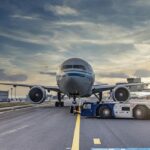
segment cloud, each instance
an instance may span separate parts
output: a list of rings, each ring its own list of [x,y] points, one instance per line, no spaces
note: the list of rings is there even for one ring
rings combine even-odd
[[[26,74],[7,74],[4,69],[0,69],[0,80],[3,81],[26,81],[28,77],[27,76]]]
[[[62,16],[70,15],[77,16],[79,14],[77,10],[68,6],[64,6],[54,5],[48,5],[50,6],[46,6],[45,9],[49,11],[52,11],[54,14]]]
[[[45,75],[47,75],[56,76],[56,72],[45,72],[41,71],[38,73]]]
[[[100,77],[107,78],[128,78],[129,76],[127,74],[123,73],[116,73],[118,72],[114,73],[113,72],[109,73],[100,73],[96,74]]]
[[[115,80],[126,77],[130,74],[133,75],[137,69],[147,69],[150,64],[150,39],[150,29],[149,27],[150,23],[149,19],[150,17],[149,0],[136,0],[133,2],[130,0],[108,0],[94,0],[90,1],[84,0],[75,0],[77,1],[65,0],[51,1],[45,0],[43,1],[37,0],[36,3],[31,1],[3,1],[0,7],[0,18],[1,22],[0,27],[0,61],[2,68],[6,68],[12,73],[27,71],[31,73],[28,75],[29,81],[33,76],[32,80],[36,81],[40,81],[43,76],[37,73],[40,70],[46,70],[44,66],[48,66],[50,71],[57,70],[59,64],[70,57],[81,57],[90,63],[96,71],[100,70],[107,73],[100,75],[110,81],[109,77]],[[50,76],[45,76],[43,80],[49,80]],[[37,79],[34,78],[38,75]]]
[[[16,30],[10,31],[12,30],[8,30],[5,32],[0,32],[0,36],[4,36],[3,37],[11,39],[17,41],[29,43],[40,45],[44,45],[48,44],[50,40],[49,37],[50,36],[44,35],[40,35],[38,36],[28,32],[18,31],[17,30],[15,31]]]
[[[142,69],[138,69],[140,70],[136,70],[134,74],[134,76],[141,77],[150,77],[150,71],[148,70]]]
[[[13,18],[23,19],[28,20],[34,20],[41,19],[36,16],[33,16],[29,15],[31,16],[24,15],[17,14],[10,16]]]
[[[135,0],[137,1],[133,4],[136,6],[140,6],[149,7],[150,5],[150,1],[148,0],[143,0],[145,1],[141,0]]]

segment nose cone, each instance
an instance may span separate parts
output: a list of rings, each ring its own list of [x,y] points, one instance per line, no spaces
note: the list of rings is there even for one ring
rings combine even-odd
[[[58,84],[60,88],[61,91],[67,95],[76,95],[82,97],[87,95],[91,92],[92,82],[92,76],[91,76],[85,72],[86,73],[82,72],[73,71],[71,72],[66,72],[62,75],[60,77],[58,81],[59,81]]]
[[[65,84],[65,88],[67,92],[68,90],[68,93],[73,94],[79,94],[79,90],[80,86],[79,84],[79,80],[78,80],[74,77],[67,77],[66,83]]]

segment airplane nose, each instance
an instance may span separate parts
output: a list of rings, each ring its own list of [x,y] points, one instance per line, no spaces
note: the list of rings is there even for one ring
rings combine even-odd
[[[68,76],[67,78],[65,87],[68,92],[69,90],[69,93],[75,94],[73,93],[78,93],[79,87],[77,79],[73,78],[75,77],[70,77]]]

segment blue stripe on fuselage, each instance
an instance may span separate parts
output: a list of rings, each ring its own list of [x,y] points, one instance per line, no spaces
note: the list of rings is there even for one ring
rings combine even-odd
[[[87,72],[88,71],[76,70],[65,70],[64,73],[82,73],[91,75],[91,73]]]
[[[85,73],[75,72],[68,72],[70,73],[66,73],[66,75],[71,76],[81,77],[85,77],[90,78],[92,76]]]
[[[81,77],[85,77],[85,74],[77,73],[67,73],[68,76],[76,76]]]

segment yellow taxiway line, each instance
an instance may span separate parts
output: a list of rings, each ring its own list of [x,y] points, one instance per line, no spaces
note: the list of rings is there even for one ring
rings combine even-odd
[[[80,134],[80,114],[77,115],[75,130],[74,131],[74,135],[73,139],[72,146],[71,150],[79,150]]]

